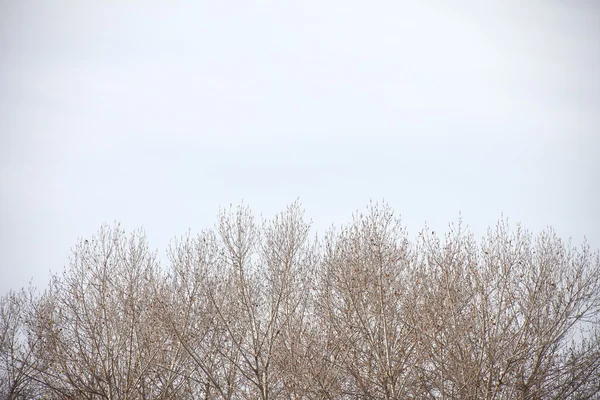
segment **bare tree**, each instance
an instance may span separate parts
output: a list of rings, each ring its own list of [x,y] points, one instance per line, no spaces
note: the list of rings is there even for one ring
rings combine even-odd
[[[372,205],[367,214],[356,216],[353,224],[328,238],[324,266],[328,284],[323,288],[328,299],[324,303],[331,327],[336,334],[338,345],[344,346],[345,354],[336,361],[345,375],[344,392],[354,397],[395,399],[408,397],[414,378],[410,367],[415,361],[416,332],[410,321],[412,294],[412,271],[413,257],[409,249],[405,231],[388,206]]]
[[[223,309],[230,296],[230,272],[222,257],[222,252],[214,232],[206,231],[194,238],[189,234],[180,240],[172,243],[169,252],[171,263],[171,269],[163,287],[164,297],[167,301],[162,304],[163,315],[162,319],[168,334],[184,348],[186,357],[184,375],[188,378],[193,397],[231,399],[239,390],[238,372],[236,366],[239,361],[239,350],[231,342],[227,328],[218,315],[218,310]]]
[[[298,344],[310,297],[307,292],[317,254],[307,240],[309,225],[303,221],[303,214],[297,202],[270,221],[264,221],[261,227],[257,226],[248,207],[243,206],[221,213],[215,233],[206,231],[193,241],[188,236],[170,250],[177,296],[173,299],[177,313],[171,312],[167,318],[175,336],[181,340],[197,370],[196,379],[204,385],[203,395],[212,399],[211,393],[220,398],[248,398],[257,396],[262,399],[276,398],[282,394],[302,391],[302,385],[288,369],[293,368]],[[172,317],[178,313],[180,319]]]
[[[222,213],[217,230],[222,243],[224,260],[232,275],[229,281],[229,301],[222,305],[218,301],[213,301],[218,317],[226,329],[231,345],[239,351],[239,360],[231,360],[244,378],[242,389],[248,396],[256,395],[265,400],[277,398],[284,388],[293,390],[297,385],[281,370],[277,370],[275,353],[278,348],[292,349],[292,342],[284,343],[286,331],[289,340],[295,317],[301,320],[305,305],[306,290],[314,257],[307,242],[309,226],[303,219],[299,203],[295,203],[271,221],[265,221],[261,231],[255,224],[249,209],[241,206],[234,212]],[[216,299],[216,293],[211,291],[211,298]]]
[[[597,375],[599,359],[597,336],[584,334],[585,329],[597,329],[600,310],[600,265],[597,254],[593,255],[586,245],[580,250],[564,244],[550,229],[535,238],[519,227],[512,233],[505,221],[500,221],[494,230],[490,230],[479,250],[471,236],[462,230],[462,226],[452,227],[444,244],[427,230],[421,233],[423,259],[421,265],[422,295],[424,299],[415,324],[420,325],[422,353],[427,355],[426,363],[421,365],[423,388],[430,397],[451,398],[504,398],[525,399],[578,397],[585,398],[598,394],[598,388],[589,385],[591,379]],[[578,338],[574,347],[571,341]]]
[[[172,358],[177,356],[176,348],[169,346],[156,327],[156,306],[151,284],[158,274],[155,258],[148,250],[145,237],[139,232],[127,238],[120,228],[111,229],[105,226],[89,241],[81,241],[74,251],[70,266],[61,276],[54,276],[49,287],[36,306],[30,328],[30,336],[37,340],[35,365],[45,386],[58,397],[96,399],[175,398],[179,389],[176,375],[168,367]]]
[[[30,286],[27,290],[23,289],[17,292],[11,291],[0,298],[0,399],[24,399],[36,397],[39,388],[33,378],[36,376],[33,366],[33,349],[36,343],[28,341],[25,329],[27,314],[34,301],[34,289]]]

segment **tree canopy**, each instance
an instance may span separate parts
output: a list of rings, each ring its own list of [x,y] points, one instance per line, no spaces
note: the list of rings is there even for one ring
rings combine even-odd
[[[321,238],[313,237],[301,206],[297,201],[272,219],[257,221],[247,205],[221,211],[214,228],[174,239],[168,250],[169,264],[160,266],[142,231],[126,233],[118,226],[102,226],[94,236],[77,242],[67,269],[53,277],[41,294],[30,288],[13,291],[0,298],[0,398],[13,399],[358,399],[600,399],[600,257],[585,243],[575,248],[550,229],[535,235],[502,219],[478,242],[459,219],[442,237],[426,227],[413,240],[388,204],[372,204],[345,226],[330,230]]]

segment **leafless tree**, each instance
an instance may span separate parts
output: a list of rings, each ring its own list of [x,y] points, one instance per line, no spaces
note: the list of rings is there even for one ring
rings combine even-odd
[[[516,399],[587,398],[598,395],[598,385],[591,382],[598,376],[599,357],[597,335],[600,306],[600,265],[597,254],[593,255],[585,244],[580,251],[564,243],[549,229],[536,238],[519,227],[512,233],[506,221],[500,221],[495,229],[491,229],[479,248],[470,234],[464,232],[462,225],[452,226],[444,243],[427,230],[421,233],[421,275],[423,299],[415,325],[421,326],[421,352],[427,356],[425,363],[420,366],[424,393],[436,398],[512,398]],[[596,334],[586,335],[585,329],[595,330]]]
[[[41,382],[58,398],[107,399],[175,398],[182,383],[172,368],[173,359],[177,357],[177,348],[166,341],[154,322],[157,318],[155,299],[152,288],[158,272],[154,255],[149,252],[145,237],[139,232],[127,237],[119,227],[111,228],[104,226],[92,240],[81,241],[74,250],[70,265],[61,276],[54,276],[50,285],[35,307],[29,335],[37,340],[35,365]]]
[[[317,254],[308,241],[309,226],[303,219],[303,214],[298,203],[294,203],[287,210],[258,227],[248,207],[243,206],[221,213],[215,232],[205,232],[193,241],[189,236],[174,246],[170,251],[176,290],[175,305],[179,310],[180,320],[167,317],[176,337],[182,341],[198,371],[196,379],[205,383],[204,397],[211,398],[211,392],[222,398],[250,398],[273,399],[286,393],[296,393],[304,389],[302,384],[290,370],[298,366],[295,358],[307,314],[310,298],[309,285]]]
[[[417,356],[415,352],[417,333],[410,323],[413,297],[412,268],[414,256],[409,248],[405,230],[388,206],[372,205],[366,215],[360,214],[355,217],[353,224],[327,237],[324,270],[327,276],[323,303],[330,327],[335,334],[335,346],[342,346],[343,352],[336,355],[334,365],[343,372],[343,393],[351,397],[395,399],[408,397],[415,377],[411,367],[415,362]]]
[[[271,221],[265,221],[261,229],[256,227],[249,209],[241,206],[236,212],[222,213],[218,230],[224,249],[225,262],[231,266],[232,275],[230,301],[227,308],[217,308],[220,319],[226,325],[234,346],[239,350],[241,357],[237,366],[249,385],[255,390],[262,400],[276,398],[284,388],[293,391],[298,388],[293,378],[282,369],[282,365],[292,365],[290,358],[280,357],[277,366],[275,352],[279,349],[294,350],[294,337],[291,333],[294,327],[301,323],[305,307],[307,280],[310,276],[313,256],[307,243],[309,226],[304,220],[299,204],[295,203]]]
[[[171,269],[163,288],[163,298],[168,300],[162,304],[163,315],[162,320],[169,335],[183,347],[186,357],[185,365],[186,369],[185,375],[189,381],[194,397],[231,399],[239,390],[239,373],[235,367],[239,360],[239,352],[230,342],[229,333],[219,317],[217,311],[224,308],[230,296],[230,274],[223,260],[221,250],[214,232],[206,231],[194,238],[189,234],[178,241],[173,242],[169,251]]]
[[[36,342],[28,342],[25,328],[28,312],[34,301],[34,289],[30,286],[27,290],[23,289],[17,292],[11,291],[0,298],[0,399],[23,399],[36,397],[38,387],[33,379],[36,375],[33,366],[33,350]]]

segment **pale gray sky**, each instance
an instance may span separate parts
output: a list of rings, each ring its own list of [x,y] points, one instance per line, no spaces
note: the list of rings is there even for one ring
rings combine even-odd
[[[61,271],[78,237],[90,237],[103,222],[121,221],[128,230],[144,225],[151,243],[162,255],[171,237],[213,226],[219,206],[244,200],[259,214],[273,215],[299,196],[319,232],[332,223],[350,222],[352,211],[364,208],[370,199],[388,201],[404,219],[412,236],[427,222],[441,230],[461,212],[471,228],[480,235],[503,214],[536,232],[551,224],[560,235],[580,243],[585,234],[594,248],[600,248],[600,6],[592,0],[556,1],[272,1],[64,1],[0,0],[0,293],[25,285],[32,276],[39,287],[45,286],[49,270]]]

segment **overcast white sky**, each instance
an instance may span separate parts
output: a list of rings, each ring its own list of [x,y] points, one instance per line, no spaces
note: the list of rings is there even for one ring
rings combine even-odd
[[[143,225],[153,246],[163,255],[170,238],[213,226],[219,207],[244,200],[259,214],[272,215],[299,197],[318,232],[333,223],[350,222],[353,210],[364,209],[370,199],[388,201],[403,218],[412,236],[427,222],[440,230],[461,213],[478,237],[503,214],[536,232],[551,224],[560,235],[579,244],[586,234],[592,247],[600,248],[600,8],[595,1],[328,1],[64,1],[0,0],[0,293],[23,286],[33,277],[36,286],[45,286],[49,271],[61,271],[78,237],[90,237],[103,222],[121,221],[127,231]]]

